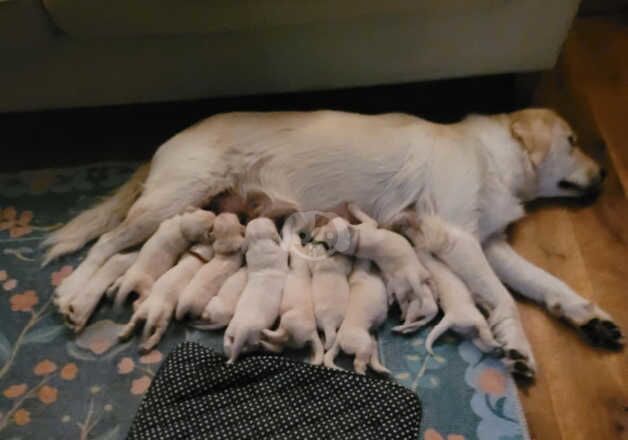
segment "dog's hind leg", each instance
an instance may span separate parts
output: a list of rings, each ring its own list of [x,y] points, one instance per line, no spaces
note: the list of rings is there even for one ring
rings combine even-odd
[[[370,359],[369,364],[372,369],[376,372],[382,374],[390,374],[390,370],[389,370],[380,362],[379,355],[379,346],[378,342],[376,338],[372,337],[372,350]]]
[[[329,368],[337,369],[341,369],[334,363],[335,359],[339,352],[339,345],[335,342],[328,350],[324,355],[324,365]]]
[[[155,231],[161,222],[183,211],[190,206],[201,207],[207,199],[225,188],[207,186],[201,181],[202,186],[195,180],[178,183],[176,187],[169,186],[165,189],[156,188],[152,191],[146,191],[135,203],[124,221],[114,229],[104,234],[100,238],[90,250],[86,258],[70,276],[65,279],[55,292],[57,296],[71,295],[84,289],[95,272],[110,256],[125,249],[143,242]]]
[[[322,365],[324,358],[324,347],[320,338],[316,330],[312,333],[311,342],[312,354],[310,358],[309,363],[313,365]]]

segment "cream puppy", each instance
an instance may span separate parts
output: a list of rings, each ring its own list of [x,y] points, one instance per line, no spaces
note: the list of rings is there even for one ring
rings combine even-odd
[[[323,331],[325,340],[325,349],[329,349],[334,343],[337,331],[344,319],[349,300],[349,290],[348,277],[352,266],[349,258],[341,254],[329,255],[322,245],[309,243],[306,249],[313,259],[309,262],[312,275],[312,298],[317,326]]]
[[[472,338],[475,345],[484,352],[499,350],[501,347],[495,339],[485,318],[479,310],[474,302],[470,291],[463,281],[444,264],[425,251],[417,250],[417,254],[432,275],[439,299],[439,304],[444,314],[440,322],[431,330],[426,339],[426,347],[428,352],[432,353],[433,343],[444,333],[450,329],[465,336]]]
[[[124,339],[129,337],[139,322],[145,321],[144,325],[142,350],[149,351],[158,343],[167,329],[177,302],[178,297],[182,289],[190,282],[192,278],[208,260],[212,258],[213,252],[211,245],[205,244],[198,244],[193,246],[184,254],[176,265],[170,269],[156,281],[148,298],[140,304],[127,325],[120,333],[120,338]]]
[[[247,282],[248,276],[246,267],[242,267],[228,278],[221,287],[216,295],[210,300],[202,314],[202,323],[195,327],[206,330],[214,330],[226,327],[232,319],[234,313],[241,294],[245,287]]]
[[[109,296],[115,296],[116,305],[122,304],[131,292],[137,292],[139,296],[137,304],[141,303],[149,294],[153,283],[163,274],[173,266],[183,252],[193,243],[201,241],[206,241],[213,225],[215,216],[211,211],[197,209],[171,218],[162,222],[156,232],[142,247],[136,261],[123,276],[119,278],[108,292]]]
[[[349,278],[350,294],[346,315],[338,332],[335,342],[325,355],[324,360],[325,366],[332,368],[338,368],[333,362],[340,349],[349,355],[355,355],[354,362],[354,370],[360,374],[365,374],[367,366],[380,373],[388,374],[389,370],[382,365],[379,360],[377,341],[370,332],[375,329],[385,321],[388,308],[388,296],[385,285],[380,276],[373,271],[371,261],[366,259],[358,259],[354,264],[353,270]]]
[[[236,214],[230,213],[221,213],[215,219],[213,229],[209,237],[213,245],[214,257],[198,271],[179,297],[175,314],[176,319],[180,320],[189,315],[194,318],[200,317],[211,299],[216,295],[224,282],[242,266],[242,246],[244,242],[244,228],[240,223]]]
[[[108,288],[113,283],[129,269],[138,256],[138,252],[124,253],[114,255],[96,272],[92,281],[83,294],[70,297],[70,301],[67,306],[66,324],[77,333],[82,330]],[[59,300],[64,301],[65,297]],[[62,304],[57,305],[62,308]]]
[[[314,242],[321,242],[341,253],[374,260],[386,280],[387,289],[396,299],[400,307],[405,325],[415,322],[416,328],[429,322],[436,316],[438,309],[430,283],[429,273],[418,259],[412,245],[402,236],[394,232],[378,227],[376,221],[368,216],[354,204],[349,204],[348,208],[351,214],[362,223],[356,225],[352,225],[342,218],[336,217],[316,232]]]
[[[281,319],[278,328],[273,331],[266,329],[262,331],[264,340],[260,342],[267,351],[281,351],[285,345],[295,348],[302,348],[307,344],[311,344],[312,354],[309,362],[317,366],[323,362],[324,349],[318,334],[312,299],[312,278],[308,262],[303,256],[305,251],[298,241],[298,235],[293,238],[290,254],[290,270],[286,278],[280,310]]]
[[[191,247],[181,258],[178,263],[159,278],[153,286],[151,293],[145,301],[140,304],[127,325],[121,332],[119,336],[123,340],[129,337],[139,322],[144,321],[143,342],[141,346],[141,350],[150,351],[156,346],[167,329],[177,302],[178,297],[181,291],[191,280],[195,273],[199,271],[203,264],[211,258],[213,253],[212,247],[207,244],[198,244]]]
[[[234,362],[242,351],[258,346],[262,330],[269,328],[273,325],[279,314],[283,288],[288,269],[288,253],[280,246],[281,240],[278,232],[274,224],[270,219],[261,217],[251,221],[246,228],[246,239],[245,243],[248,278],[247,283],[238,303],[234,315],[225,332],[224,339],[224,348],[230,363]]]

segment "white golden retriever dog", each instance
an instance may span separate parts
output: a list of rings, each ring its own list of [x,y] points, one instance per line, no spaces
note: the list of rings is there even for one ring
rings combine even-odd
[[[177,134],[160,147],[147,170],[144,166],[116,194],[78,217],[49,237],[47,260],[80,248],[91,239],[100,237],[79,267],[58,288],[71,294],[83,290],[100,266],[116,253],[146,240],[162,221],[192,206],[200,207],[221,191],[249,184],[277,198],[291,202],[301,210],[323,210],[351,200],[380,223],[385,223],[410,205],[420,210],[422,200],[431,200],[442,235],[474,264],[474,284],[458,258],[441,258],[468,285],[474,295],[481,295],[496,337],[509,356],[516,357],[529,371],[534,369],[533,356],[522,327],[513,297],[504,286],[505,283],[581,328],[595,344],[612,347],[620,346],[621,333],[608,314],[574,292],[569,286],[521,258],[509,246],[503,233],[508,225],[524,215],[523,203],[539,197],[578,197],[598,189],[605,175],[598,165],[580,151],[572,128],[552,110],[528,109],[506,114],[469,117],[455,124],[438,124],[405,114],[364,115],[332,111],[300,112],[236,113],[214,115]]]

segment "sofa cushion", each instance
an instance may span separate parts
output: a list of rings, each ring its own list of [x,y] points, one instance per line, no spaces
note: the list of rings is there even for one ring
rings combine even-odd
[[[494,0],[421,0],[417,1],[397,0],[216,0],[209,1],[193,0],[178,1],[170,0],[84,0],[79,2],[72,0],[42,0],[45,6],[57,25],[70,35],[84,37],[119,37],[198,34],[225,31],[236,31],[328,21],[412,14],[419,14],[433,16],[440,14],[462,14],[471,10],[476,12],[495,5]]]
[[[53,39],[55,32],[54,26],[39,0],[5,0],[0,2],[0,50],[17,50],[30,49],[47,45]]]

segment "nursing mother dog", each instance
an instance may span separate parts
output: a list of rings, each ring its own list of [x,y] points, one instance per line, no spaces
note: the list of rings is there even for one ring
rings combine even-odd
[[[489,311],[488,320],[496,340],[502,345],[513,371],[532,377],[536,365],[513,299],[505,284],[584,331],[592,342],[613,349],[621,345],[621,333],[608,313],[581,297],[566,284],[520,257],[506,242],[504,228],[524,215],[523,203],[541,197],[579,197],[599,190],[605,172],[579,149],[574,131],[559,115],[548,109],[528,109],[506,114],[468,117],[457,124],[437,124],[406,114],[364,115],[333,111],[299,112],[231,113],[212,116],[174,136],[159,148],[148,167],[143,167],[112,197],[83,213],[47,238],[47,261],[82,247],[87,241],[99,237],[80,266],[57,288],[57,296],[80,294],[95,273],[113,254],[146,240],[164,220],[191,207],[202,207],[214,196],[229,188],[254,187],[280,200],[291,202],[301,210],[325,210],[351,200],[382,225],[390,223],[407,209],[412,207],[427,237],[438,241],[435,252],[468,286],[477,301]],[[429,221],[420,220],[429,213]]]

